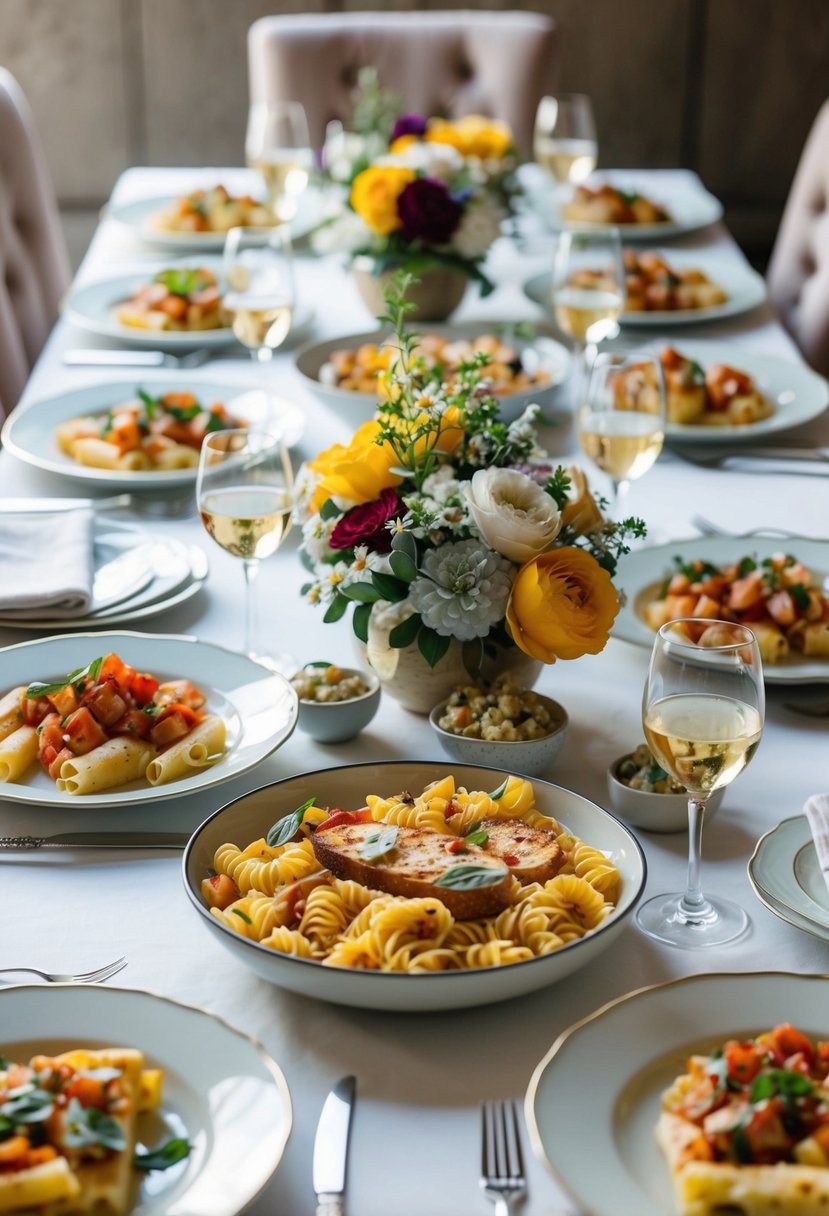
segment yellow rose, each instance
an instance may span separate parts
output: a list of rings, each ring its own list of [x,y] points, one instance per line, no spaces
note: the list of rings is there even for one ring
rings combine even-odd
[[[499,160],[504,158],[514,145],[511,130],[505,123],[489,119],[476,115],[470,115],[461,119],[457,125],[463,145],[463,151],[465,155],[483,160]]]
[[[415,180],[416,174],[412,169],[393,166],[372,166],[359,173],[355,178],[351,189],[350,202],[353,209],[374,232],[385,236],[399,228],[401,223],[397,208],[398,198],[406,186]]]
[[[589,553],[573,546],[548,550],[525,564],[515,578],[507,607],[506,620],[509,631],[516,645],[527,654],[545,663],[599,653],[606,645],[610,629],[619,609],[619,600],[609,574]]]
[[[572,466],[566,470],[571,482],[568,498],[562,510],[562,528],[572,527],[578,535],[587,535],[601,528],[605,522],[601,510],[590,492],[584,472],[577,466]]]
[[[379,423],[373,420],[361,425],[348,445],[335,444],[321,453],[308,466],[321,477],[310,502],[311,511],[317,511],[328,498],[335,497],[356,505],[375,500],[384,489],[398,486],[403,478],[389,471],[397,461],[389,443],[377,444],[376,439],[380,429]]]
[[[417,137],[413,134],[400,135],[389,147],[389,153],[393,155],[399,155],[418,142]]]
[[[466,155],[464,137],[456,124],[439,119],[430,119],[423,138],[427,142],[449,145],[459,151],[462,155]]]

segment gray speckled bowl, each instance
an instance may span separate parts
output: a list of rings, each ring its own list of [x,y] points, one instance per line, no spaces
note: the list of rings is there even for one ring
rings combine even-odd
[[[373,672],[360,669],[341,668],[345,676],[360,676],[368,686],[369,691],[360,696],[341,701],[321,702],[299,699],[298,727],[318,742],[327,743],[344,742],[353,738],[370,723],[377,711],[381,695],[380,681]]]
[[[641,829],[658,833],[688,831],[688,799],[686,794],[659,793],[631,788],[618,778],[618,769],[622,762],[630,758],[631,752],[618,758],[608,769],[607,782],[611,807],[620,818]],[[720,789],[711,794],[705,816],[706,822],[718,811],[726,789]]]
[[[443,701],[430,712],[429,721],[445,752],[451,757],[462,762],[484,765],[527,776],[543,776],[549,771],[563,747],[569,725],[569,719],[563,706],[548,697],[535,693],[560,723],[551,732],[537,739],[518,741],[494,741],[458,735],[439,727],[439,721],[445,710],[447,702]]]

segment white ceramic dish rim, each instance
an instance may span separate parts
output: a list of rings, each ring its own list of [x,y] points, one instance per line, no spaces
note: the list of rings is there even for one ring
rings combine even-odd
[[[132,999],[149,998],[151,1002],[158,1001],[211,1020],[236,1039],[247,1044],[256,1054],[266,1072],[270,1074],[278,1093],[282,1107],[283,1123],[283,1133],[277,1155],[270,1173],[265,1176],[254,1191],[240,1200],[241,1206],[226,1210],[223,1216],[234,1216],[246,1210],[263,1193],[279,1167],[293,1127],[293,1107],[289,1088],[283,1071],[259,1040],[234,1026],[223,1017],[212,1011],[146,988],[128,988],[111,984],[101,985],[70,983],[54,983],[49,986],[50,992],[64,990],[86,990],[96,993],[116,993],[125,995]],[[23,990],[37,995],[43,985],[33,984],[14,984],[0,990],[0,1009],[5,994]],[[159,1061],[166,1070],[170,1065],[163,1061]],[[52,1037],[60,1040],[63,1036],[59,1033]],[[220,1216],[215,1212],[210,1216]]]
[[[150,196],[109,205],[106,211],[107,218],[129,227],[143,242],[160,247],[195,251],[222,250],[227,234],[221,231],[195,232],[156,229],[149,222],[152,215],[167,209],[180,198],[193,190],[172,194]],[[321,216],[312,215],[308,222],[302,223],[299,213],[288,222],[293,240],[299,240],[314,230]],[[192,190],[211,188],[202,184],[195,184]],[[321,211],[322,197],[320,193],[316,208]],[[304,193],[306,199],[314,193],[312,188]],[[256,201],[263,204],[265,199],[254,194]],[[240,190],[231,189],[230,193],[234,195],[242,194]],[[261,225],[264,231],[268,230],[268,225]],[[217,180],[216,185],[225,184]]]
[[[226,400],[241,396],[251,391],[251,385],[242,381],[234,383],[199,379],[196,373],[190,383],[175,379],[175,374],[150,370],[144,374],[127,379],[91,383],[30,402],[22,409],[11,411],[0,432],[0,442],[19,460],[48,472],[82,482],[127,485],[137,490],[195,484],[197,467],[176,470],[138,471],[102,469],[79,464],[55,448],[54,456],[45,455],[18,441],[18,433],[31,422],[30,411],[49,416],[40,424],[53,429],[60,423],[87,413],[94,415],[106,412],[108,400],[110,407],[119,404],[134,396],[138,388],[167,386],[164,391],[192,391],[204,402],[209,398]],[[82,398],[86,394],[104,398],[86,411],[74,412],[76,398]]]
[[[780,983],[788,981],[829,983],[829,974],[814,973],[798,974],[780,971],[758,972],[730,972],[703,973],[681,976],[668,981],[635,989],[609,1001],[565,1029],[554,1041],[534,1070],[524,1098],[524,1112],[532,1148],[537,1158],[568,1195],[584,1208],[584,1198],[570,1186],[554,1165],[545,1147],[536,1112],[541,1087],[545,1073],[560,1051],[581,1031],[628,1002],[640,1000],[647,1002],[659,994],[683,985],[706,984],[737,984],[748,981]],[[728,1012],[723,1014],[724,1029],[720,1032],[723,1039],[728,1035]],[[738,1028],[743,1029],[752,1020],[749,1014]],[[609,1105],[615,1104],[618,1096],[615,1092],[609,1096]],[[589,1216],[599,1216],[594,1208]],[[685,1045],[683,1039],[676,1047]]]
[[[167,330],[157,331],[122,325],[114,316],[113,308],[127,300],[159,270],[170,268],[195,268],[194,258],[190,257],[183,262],[152,264],[142,270],[112,275],[78,286],[63,302],[61,308],[64,317],[69,323],[94,334],[137,345],[151,346],[155,348],[196,347],[216,347],[237,345],[232,329],[228,327],[202,330]]]
[[[70,795],[8,782],[2,786],[2,797],[10,801],[36,806],[47,806],[63,809],[100,809],[122,805],[139,806],[142,802],[162,800],[199,793],[239,776],[259,764],[288,740],[296,727],[298,718],[298,699],[287,679],[252,659],[217,643],[204,641],[191,635],[151,633],[126,630],[102,630],[88,633],[57,634],[16,643],[0,649],[0,672],[5,655],[68,641],[81,647],[85,641],[100,649],[118,650],[118,640],[124,638],[140,640],[152,644],[172,643],[179,647],[193,645],[214,651],[262,672],[264,677],[281,681],[292,698],[292,712],[286,725],[257,746],[243,763],[228,772],[222,772],[223,761],[230,757],[224,756],[214,764],[185,779],[156,786],[149,785],[136,789],[117,788],[94,795]],[[244,739],[244,717],[240,714],[242,733],[234,750],[238,751]],[[215,685],[200,681],[209,690],[217,691]],[[35,670],[31,679],[38,679],[40,674]],[[183,677],[192,678],[184,671]]]
[[[805,923],[795,926],[803,929],[824,940],[829,940],[829,911],[816,903],[797,881],[794,869],[796,859],[803,848],[812,844],[811,832],[805,814],[786,817],[761,836],[747,865],[748,876],[755,893],[763,903],[778,915],[783,913],[776,908],[783,909]],[[770,856],[774,851],[786,847],[786,854],[779,857]],[[782,836],[790,831],[796,837],[793,843]],[[778,874],[776,882],[773,871],[779,867],[782,871],[782,879]],[[811,911],[813,906],[825,919],[819,919]],[[796,845],[794,853],[788,852],[792,844]],[[768,877],[768,870],[772,871],[771,882]],[[761,870],[764,865],[766,869],[765,877]],[[795,886],[790,890],[789,883]]]
[[[700,230],[720,221],[724,213],[723,202],[701,185],[683,188],[671,183],[654,183],[646,180],[634,170],[601,170],[596,170],[586,184],[593,190],[606,183],[622,191],[635,191],[645,195],[655,203],[665,206],[672,214],[669,220],[661,222],[618,225],[626,239],[641,240],[668,238]],[[560,212],[554,205],[546,212],[552,231],[581,229],[598,232],[607,231],[610,224],[570,221],[561,216]],[[537,200],[541,197],[536,189],[533,193]]]
[[[235,944],[239,942],[271,959],[275,952],[259,943],[240,935],[213,916],[190,884],[188,877],[189,862],[201,834],[214,820],[251,794],[274,790],[299,777],[311,776],[315,772],[328,772],[335,768],[342,773],[375,765],[383,768],[421,763],[437,766],[437,761],[388,760],[332,766],[322,770],[307,770],[247,792],[216,810],[197,827],[187,844],[182,858],[182,878],[185,891],[195,909],[211,928],[228,935]],[[557,958],[577,948],[585,941],[593,942],[607,930],[618,926],[632,914],[644,890],[647,879],[647,861],[642,847],[627,825],[618,817],[584,796],[567,790],[615,823],[629,839],[642,867],[640,883],[624,910],[609,917],[586,938],[574,940],[553,953]],[[466,977],[480,976],[480,970],[413,973],[400,972],[386,973],[368,970],[350,971],[349,975],[357,975],[366,982],[379,983],[391,980],[409,983],[461,981]],[[320,964],[313,960],[279,954],[279,961],[318,970]],[[528,968],[551,958],[548,954],[509,965],[511,973],[517,968]],[[531,781],[560,789],[567,788],[534,776]],[[464,763],[464,768],[490,771],[492,766]]]
[[[569,725],[569,717],[565,708],[560,703],[545,695],[536,692],[535,695],[549,707],[553,707],[560,719],[554,730],[548,732],[534,739],[514,740],[489,740],[459,735],[455,732],[449,731],[439,725],[439,717],[449,704],[447,698],[434,707],[428,716],[430,724],[438,736],[443,736],[451,740],[460,740],[465,743],[479,744],[486,746],[519,746],[523,744],[540,744],[557,736],[567,729]]]
[[[642,648],[652,649],[656,634],[636,612],[636,602],[647,587],[659,582],[671,568],[673,556],[692,558],[706,556],[713,561],[727,562],[746,553],[757,552],[760,558],[784,550],[794,553],[812,567],[819,576],[829,576],[829,542],[795,537],[777,538],[756,536],[726,537],[700,536],[636,550],[622,558],[618,574],[628,597],[611,628],[611,636]],[[799,660],[786,665],[763,665],[764,680],[769,685],[818,684],[829,683],[829,659],[823,663]],[[653,567],[653,576],[628,575],[644,562]],[[631,577],[637,580],[636,586],[630,586]]]

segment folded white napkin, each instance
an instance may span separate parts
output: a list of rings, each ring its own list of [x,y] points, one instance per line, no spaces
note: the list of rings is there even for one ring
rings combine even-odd
[[[817,856],[828,888],[829,888],[829,793],[811,795],[804,804],[804,812],[808,821],[814,842]]]
[[[59,513],[41,513],[0,515],[0,615],[22,619],[31,616],[62,618],[82,616],[89,611],[92,600],[94,572],[93,541],[93,512],[86,508]]]

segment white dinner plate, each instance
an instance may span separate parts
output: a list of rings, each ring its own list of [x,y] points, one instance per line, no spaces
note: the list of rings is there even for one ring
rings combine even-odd
[[[241,848],[266,834],[271,825],[312,797],[319,805],[353,810],[364,805],[367,793],[389,796],[402,789],[418,792],[450,773],[468,790],[495,790],[507,774],[502,770],[452,762],[395,761],[340,766],[294,776],[248,793],[215,812],[196,830],[186,849],[183,862],[184,887],[205,928],[239,961],[273,984],[318,999],[377,1010],[414,1013],[475,1006],[520,996],[563,980],[609,947],[623,929],[645,883],[645,857],[633,834],[615,817],[579,794],[535,777],[532,781],[537,807],[544,814],[555,817],[565,828],[610,857],[621,874],[621,892],[614,911],[592,932],[551,953],[514,964],[488,968],[415,974],[334,967],[277,952],[235,932],[211,915],[201,896],[201,882],[212,865],[217,847],[230,841]]]
[[[195,486],[197,467],[172,470],[115,470],[94,468],[77,463],[60,449],[54,436],[57,425],[82,415],[103,413],[112,407],[133,398],[140,387],[161,395],[168,392],[192,391],[206,407],[218,401],[228,405],[232,412],[249,424],[276,422],[287,429],[289,446],[301,436],[305,418],[297,406],[279,397],[250,388],[249,383],[217,381],[190,374],[185,378],[151,372],[128,379],[93,384],[83,388],[70,390],[51,398],[35,401],[9,415],[0,434],[0,443],[21,461],[74,481],[115,491],[158,491],[160,498],[170,487]]]
[[[631,193],[638,192],[668,209],[671,215],[671,221],[651,224],[628,224],[619,226],[625,241],[655,241],[680,235],[703,228],[720,220],[723,215],[723,207],[720,201],[699,184],[691,186],[666,178],[656,181],[651,174],[641,174],[633,170],[619,170],[597,171],[585,184],[593,189],[606,182],[620,190]],[[571,224],[562,217],[554,188],[548,175],[536,165],[529,164],[522,167],[520,174],[529,205],[548,227],[555,231],[570,227],[607,231],[608,224]]]
[[[500,396],[501,418],[508,423],[517,418],[530,403],[538,404],[542,409],[550,403],[556,389],[570,374],[571,356],[568,350],[543,329],[532,337],[518,337],[511,334],[511,323],[487,320],[453,325],[423,323],[419,328],[420,334],[435,334],[453,341],[476,338],[485,333],[498,334],[524,358],[527,366],[537,366],[547,372],[550,381],[538,387]],[[368,419],[373,416],[377,405],[377,394],[352,391],[327,384],[320,377],[320,372],[334,351],[355,348],[367,343],[380,343],[389,337],[381,331],[376,329],[303,346],[295,356],[295,366],[308,387],[326,404],[345,416]]]
[[[804,814],[784,820],[761,837],[748,864],[749,879],[759,899],[777,915],[789,923],[829,943],[829,895],[817,857],[809,825]]]
[[[678,269],[689,267],[701,269],[726,292],[726,298],[722,303],[709,308],[653,311],[625,311],[618,319],[623,327],[649,328],[664,328],[719,321],[748,312],[764,303],[767,293],[764,279],[751,267],[733,258],[722,258],[709,253],[692,250],[671,250],[667,255],[668,261]],[[546,272],[528,279],[524,285],[525,295],[550,313],[551,307],[552,273]]]
[[[745,425],[711,426],[668,422],[665,431],[666,438],[671,444],[686,443],[720,446],[724,444],[752,442],[800,425],[821,415],[829,404],[829,382],[800,359],[766,354],[751,347],[736,346],[732,343],[705,339],[687,340],[683,336],[670,343],[680,354],[695,361],[705,370],[717,363],[725,364],[750,375],[760,392],[773,404],[774,411],[770,416]],[[656,356],[668,343],[661,337],[650,341],[640,349]]]
[[[674,571],[674,555],[687,561],[699,558],[722,566],[746,556],[753,556],[761,560],[782,552],[790,553],[804,562],[819,583],[829,576],[829,542],[795,538],[787,539],[759,537],[714,537],[704,536],[636,550],[620,558],[616,579],[617,587],[625,593],[626,601],[621,608],[612,629],[612,636],[652,650],[656,634],[647,623],[643,614],[644,605],[655,596],[666,576]],[[764,664],[764,678],[770,684],[829,683],[829,659],[810,658],[794,653],[778,664]]]
[[[173,203],[185,193],[176,195],[171,194],[145,198],[125,203],[111,205],[107,212],[107,217],[125,225],[143,242],[167,249],[194,253],[202,251],[221,252],[226,239],[226,232],[173,232],[157,228],[153,223],[154,217],[170,208]],[[324,218],[324,201],[322,192],[310,187],[300,199],[296,216],[288,223],[293,240],[298,240],[309,234]],[[233,189],[232,193],[239,195],[244,191]],[[254,197],[261,198],[261,194],[254,193]]]
[[[2,785],[2,796],[9,801],[62,808],[117,807],[196,793],[236,777],[256,765],[284,743],[296,725],[299,700],[287,680],[242,654],[187,636],[108,631],[97,633],[63,635],[15,644],[0,650],[0,695],[17,685],[56,680],[109,652],[116,652],[126,663],[163,679],[182,677],[192,680],[207,696],[207,709],[226,720],[227,748],[220,760],[182,780],[154,786],[143,780],[94,795],[72,795],[61,791],[36,762],[28,772],[24,781]]]
[[[192,1146],[189,1158],[166,1171],[137,1175],[133,1216],[234,1216],[248,1206],[266,1186],[279,1164],[291,1129],[292,1109],[288,1086],[280,1069],[257,1041],[237,1030],[214,1014],[149,992],[101,985],[15,985],[0,991],[0,1053],[19,1063],[44,1050],[57,1053],[80,1046],[130,1046],[144,1052],[148,1065],[164,1069],[161,1110],[138,1117],[139,1143],[152,1148],[175,1136],[188,1139]]]
[[[62,632],[100,627],[106,628],[156,615],[182,603],[197,593],[206,580],[209,570],[207,556],[198,546],[185,544],[171,537],[147,539],[147,533],[137,525],[108,519],[105,515],[95,515],[93,557],[95,570],[140,546],[148,546],[142,555],[153,571],[152,580],[129,596],[92,615],[75,618],[16,618],[0,616],[0,628],[31,630],[48,630]]]
[[[700,974],[632,992],[608,1004],[561,1034],[535,1071],[525,1098],[525,1113],[535,1153],[578,1204],[585,1216],[670,1216],[675,1210],[672,1180],[654,1135],[662,1093],[685,1068],[687,1057],[696,1052],[708,1054],[730,1038],[745,1039],[789,1021],[812,1038],[826,1038],[829,980],[825,976],[746,972],[726,974]]]

